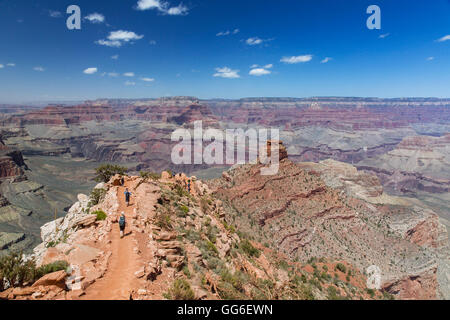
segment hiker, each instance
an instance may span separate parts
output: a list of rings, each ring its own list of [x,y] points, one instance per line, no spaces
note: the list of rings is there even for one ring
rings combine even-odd
[[[126,224],[126,221],[124,212],[122,212],[120,217],[119,220],[120,236],[122,238],[124,237],[124,233]]]
[[[124,191],[125,198],[126,204],[127,202],[127,207],[129,206],[131,193],[129,191],[127,187],[125,193]]]

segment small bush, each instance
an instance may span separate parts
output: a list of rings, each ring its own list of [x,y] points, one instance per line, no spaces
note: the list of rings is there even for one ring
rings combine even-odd
[[[254,256],[258,258],[260,255],[260,250],[259,250],[252,245],[249,240],[246,239],[242,241],[241,240],[240,247],[244,253],[251,257]]]
[[[168,294],[165,296],[172,300],[193,300],[195,299],[195,295],[189,283],[189,282],[184,279],[176,279],[169,290]]]
[[[100,210],[93,212],[92,214],[97,216],[97,221],[102,221],[106,220],[107,216],[108,215],[104,212]]]
[[[0,258],[0,292],[7,288],[6,287],[4,280],[8,283],[10,287],[21,287],[27,284],[34,282],[38,276],[36,270],[36,266],[34,260],[24,261],[22,252],[11,252],[11,253]]]
[[[210,241],[206,241],[204,242],[207,250],[215,254],[218,254],[218,250],[214,244]]]
[[[37,275],[37,279],[41,278],[42,277],[47,274],[63,270],[66,270],[69,266],[68,262],[64,261],[57,261],[40,267],[38,268],[36,273]]]
[[[161,175],[153,172],[149,172],[141,171],[140,173],[140,177],[147,181],[148,180],[150,179],[155,180],[159,180],[161,177]]]
[[[342,263],[338,263],[335,268],[335,270],[338,270],[342,272],[342,273],[346,273],[347,271],[346,267]]]
[[[103,182],[107,183],[114,175],[118,174],[123,176],[127,172],[127,168],[121,166],[108,164],[104,164],[97,168],[96,169],[96,175],[94,179],[95,181],[99,182]]]
[[[104,189],[94,189],[91,193],[90,197],[89,206],[90,207],[94,206],[100,203],[104,198],[106,194],[106,190]]]
[[[189,208],[187,206],[183,205],[181,205],[180,207],[179,205],[178,216],[181,217],[186,217],[189,212]]]
[[[171,218],[169,214],[168,213],[158,212],[158,214],[156,216],[156,220],[155,222],[157,226],[163,229],[170,230],[168,231],[173,230],[173,227]]]

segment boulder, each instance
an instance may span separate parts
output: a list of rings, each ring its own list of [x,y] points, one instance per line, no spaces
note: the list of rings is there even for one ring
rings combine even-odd
[[[56,286],[61,288],[65,288],[65,280],[67,275],[65,270],[61,270],[53,273],[48,274],[44,276],[35,282],[32,287],[47,286]]]

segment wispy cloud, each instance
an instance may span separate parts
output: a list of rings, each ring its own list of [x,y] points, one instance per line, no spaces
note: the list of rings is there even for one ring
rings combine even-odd
[[[117,77],[120,75],[118,73],[114,72],[110,72],[106,74],[110,77]]]
[[[447,36],[444,36],[436,41],[441,42],[449,41],[450,39],[450,35],[445,35]]]
[[[327,57],[325,58],[320,62],[323,64],[324,64],[329,62],[334,59],[330,57]]]
[[[44,72],[45,70],[46,69],[40,66],[37,66],[32,69],[35,71],[40,72]]]
[[[247,39],[246,38],[245,43],[248,45],[253,46],[262,44],[266,42],[269,42],[274,40],[273,38],[269,39],[262,39],[258,37],[252,37]]]
[[[312,60],[313,56],[311,55],[299,55],[301,56],[297,56],[283,57],[280,61],[287,64],[295,64],[308,62]]]
[[[49,16],[53,18],[60,18],[62,17],[62,13],[59,11],[49,10]]]
[[[126,72],[128,73],[124,73],[123,76],[128,77],[134,77],[135,76],[134,72]]]
[[[156,80],[153,78],[143,77],[139,79],[143,81],[146,82],[153,82]]]
[[[379,35],[379,38],[382,39],[386,38],[390,36],[390,33],[387,33]]]
[[[151,45],[155,45],[158,43],[154,40],[150,40],[149,43]]]
[[[133,43],[133,41],[136,41],[141,39],[145,36],[139,35],[134,32],[130,31],[119,30],[117,31],[110,32],[110,33],[106,40],[103,39],[96,41],[97,44],[112,47],[120,47],[125,43]]]
[[[240,78],[239,74],[239,70],[233,70],[227,67],[222,67],[224,68],[216,68],[216,73],[212,75],[215,77],[218,77],[231,79]]]
[[[83,19],[87,20],[92,23],[97,24],[103,23],[105,20],[105,16],[103,14],[97,13],[93,13],[88,15]]]
[[[169,2],[162,0],[139,0],[136,5],[136,9],[141,11],[150,10],[156,10],[163,14],[170,15],[188,15],[189,11],[188,7],[187,7],[181,3],[177,6],[171,6]]]
[[[435,57],[431,56],[429,57],[428,58],[427,56],[426,61],[431,61],[435,60]]]
[[[119,59],[119,55],[114,55],[110,57],[112,58],[110,59],[117,60]]]
[[[10,67],[14,67],[17,65],[14,63],[9,63],[7,64],[6,65],[6,66]]]
[[[88,68],[83,71],[84,74],[89,74],[89,75],[97,73],[98,69],[95,67],[90,67],[92,68]]]
[[[4,65],[2,64],[0,64],[0,69],[3,69],[4,67]]]
[[[227,30],[226,31],[222,31],[216,34],[216,36],[220,37],[223,36],[234,35],[239,33],[241,31],[238,29],[234,29],[233,31]]]
[[[136,83],[132,81],[126,81],[125,84],[127,86],[132,86],[136,85]]]

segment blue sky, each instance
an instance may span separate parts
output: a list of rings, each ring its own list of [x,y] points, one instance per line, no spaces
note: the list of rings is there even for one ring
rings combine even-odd
[[[0,0],[0,102],[11,102],[113,98],[136,98],[185,95],[207,98],[344,96],[396,97],[417,96],[450,97],[450,0],[419,1],[382,0],[284,0],[280,1],[252,0],[128,0],[103,1],[97,0],[45,0],[41,1],[19,0]],[[66,26],[66,8],[74,3],[82,9],[82,30],[68,30]],[[370,30],[366,27],[367,7],[373,3],[381,7],[382,30]]]

